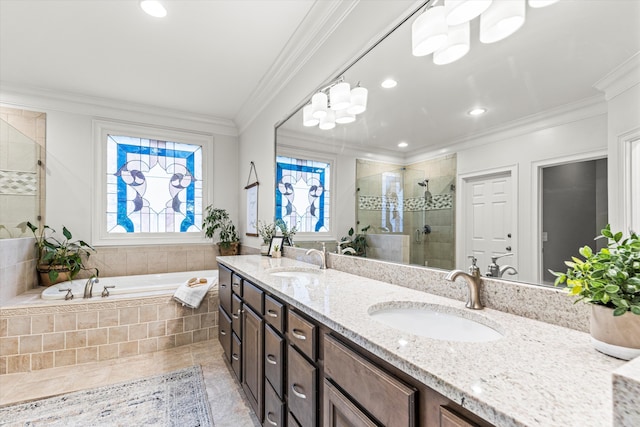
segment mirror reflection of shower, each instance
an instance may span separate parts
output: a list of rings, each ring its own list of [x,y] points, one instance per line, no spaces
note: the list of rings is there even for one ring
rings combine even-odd
[[[429,180],[427,179],[421,180],[423,181],[418,182],[418,186],[425,187],[424,197],[426,205],[427,204],[431,203],[433,198],[431,193],[429,190]]]

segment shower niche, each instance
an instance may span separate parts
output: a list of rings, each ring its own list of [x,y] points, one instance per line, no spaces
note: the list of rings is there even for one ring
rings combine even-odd
[[[369,225],[367,235],[367,257],[445,269],[453,269],[455,264],[455,204],[456,154],[406,165],[356,159],[357,223],[359,232]]]

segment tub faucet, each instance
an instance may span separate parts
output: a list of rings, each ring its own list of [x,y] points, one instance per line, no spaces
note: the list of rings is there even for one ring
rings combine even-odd
[[[92,298],[92,292],[93,286],[95,283],[99,283],[99,279],[95,276],[91,276],[87,281],[85,285],[83,298]]]
[[[476,265],[476,257],[470,256],[472,264],[469,268],[469,273],[466,273],[461,270],[451,270],[445,277],[446,280],[453,282],[460,276],[464,278],[468,287],[468,299],[465,306],[471,309],[479,310],[484,308],[480,301],[479,291],[481,279],[479,268]]]
[[[309,249],[306,253],[306,255],[314,254],[314,253],[319,255],[321,259],[321,262],[320,269],[326,269],[326,250],[325,243],[322,243],[322,250],[314,249],[316,248]]]

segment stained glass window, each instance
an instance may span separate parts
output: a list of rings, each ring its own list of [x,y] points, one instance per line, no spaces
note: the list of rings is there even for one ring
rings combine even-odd
[[[107,202],[106,225],[108,233],[164,233],[168,232],[191,233],[199,233],[202,222],[202,147],[197,145],[110,134],[107,137]]]
[[[297,227],[298,233],[313,232],[330,232],[330,163],[282,156],[276,156],[276,219],[281,219],[287,224],[288,228]]]

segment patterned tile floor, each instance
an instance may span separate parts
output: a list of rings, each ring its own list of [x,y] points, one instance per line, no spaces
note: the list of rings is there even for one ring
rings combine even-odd
[[[205,382],[214,421],[216,427],[256,427],[260,425],[251,410],[240,387],[234,379],[229,367],[223,360],[222,349],[217,340],[210,340],[164,351],[113,360],[60,368],[5,375],[0,376],[0,405],[24,401],[121,382],[168,372],[197,364],[202,366]]]

